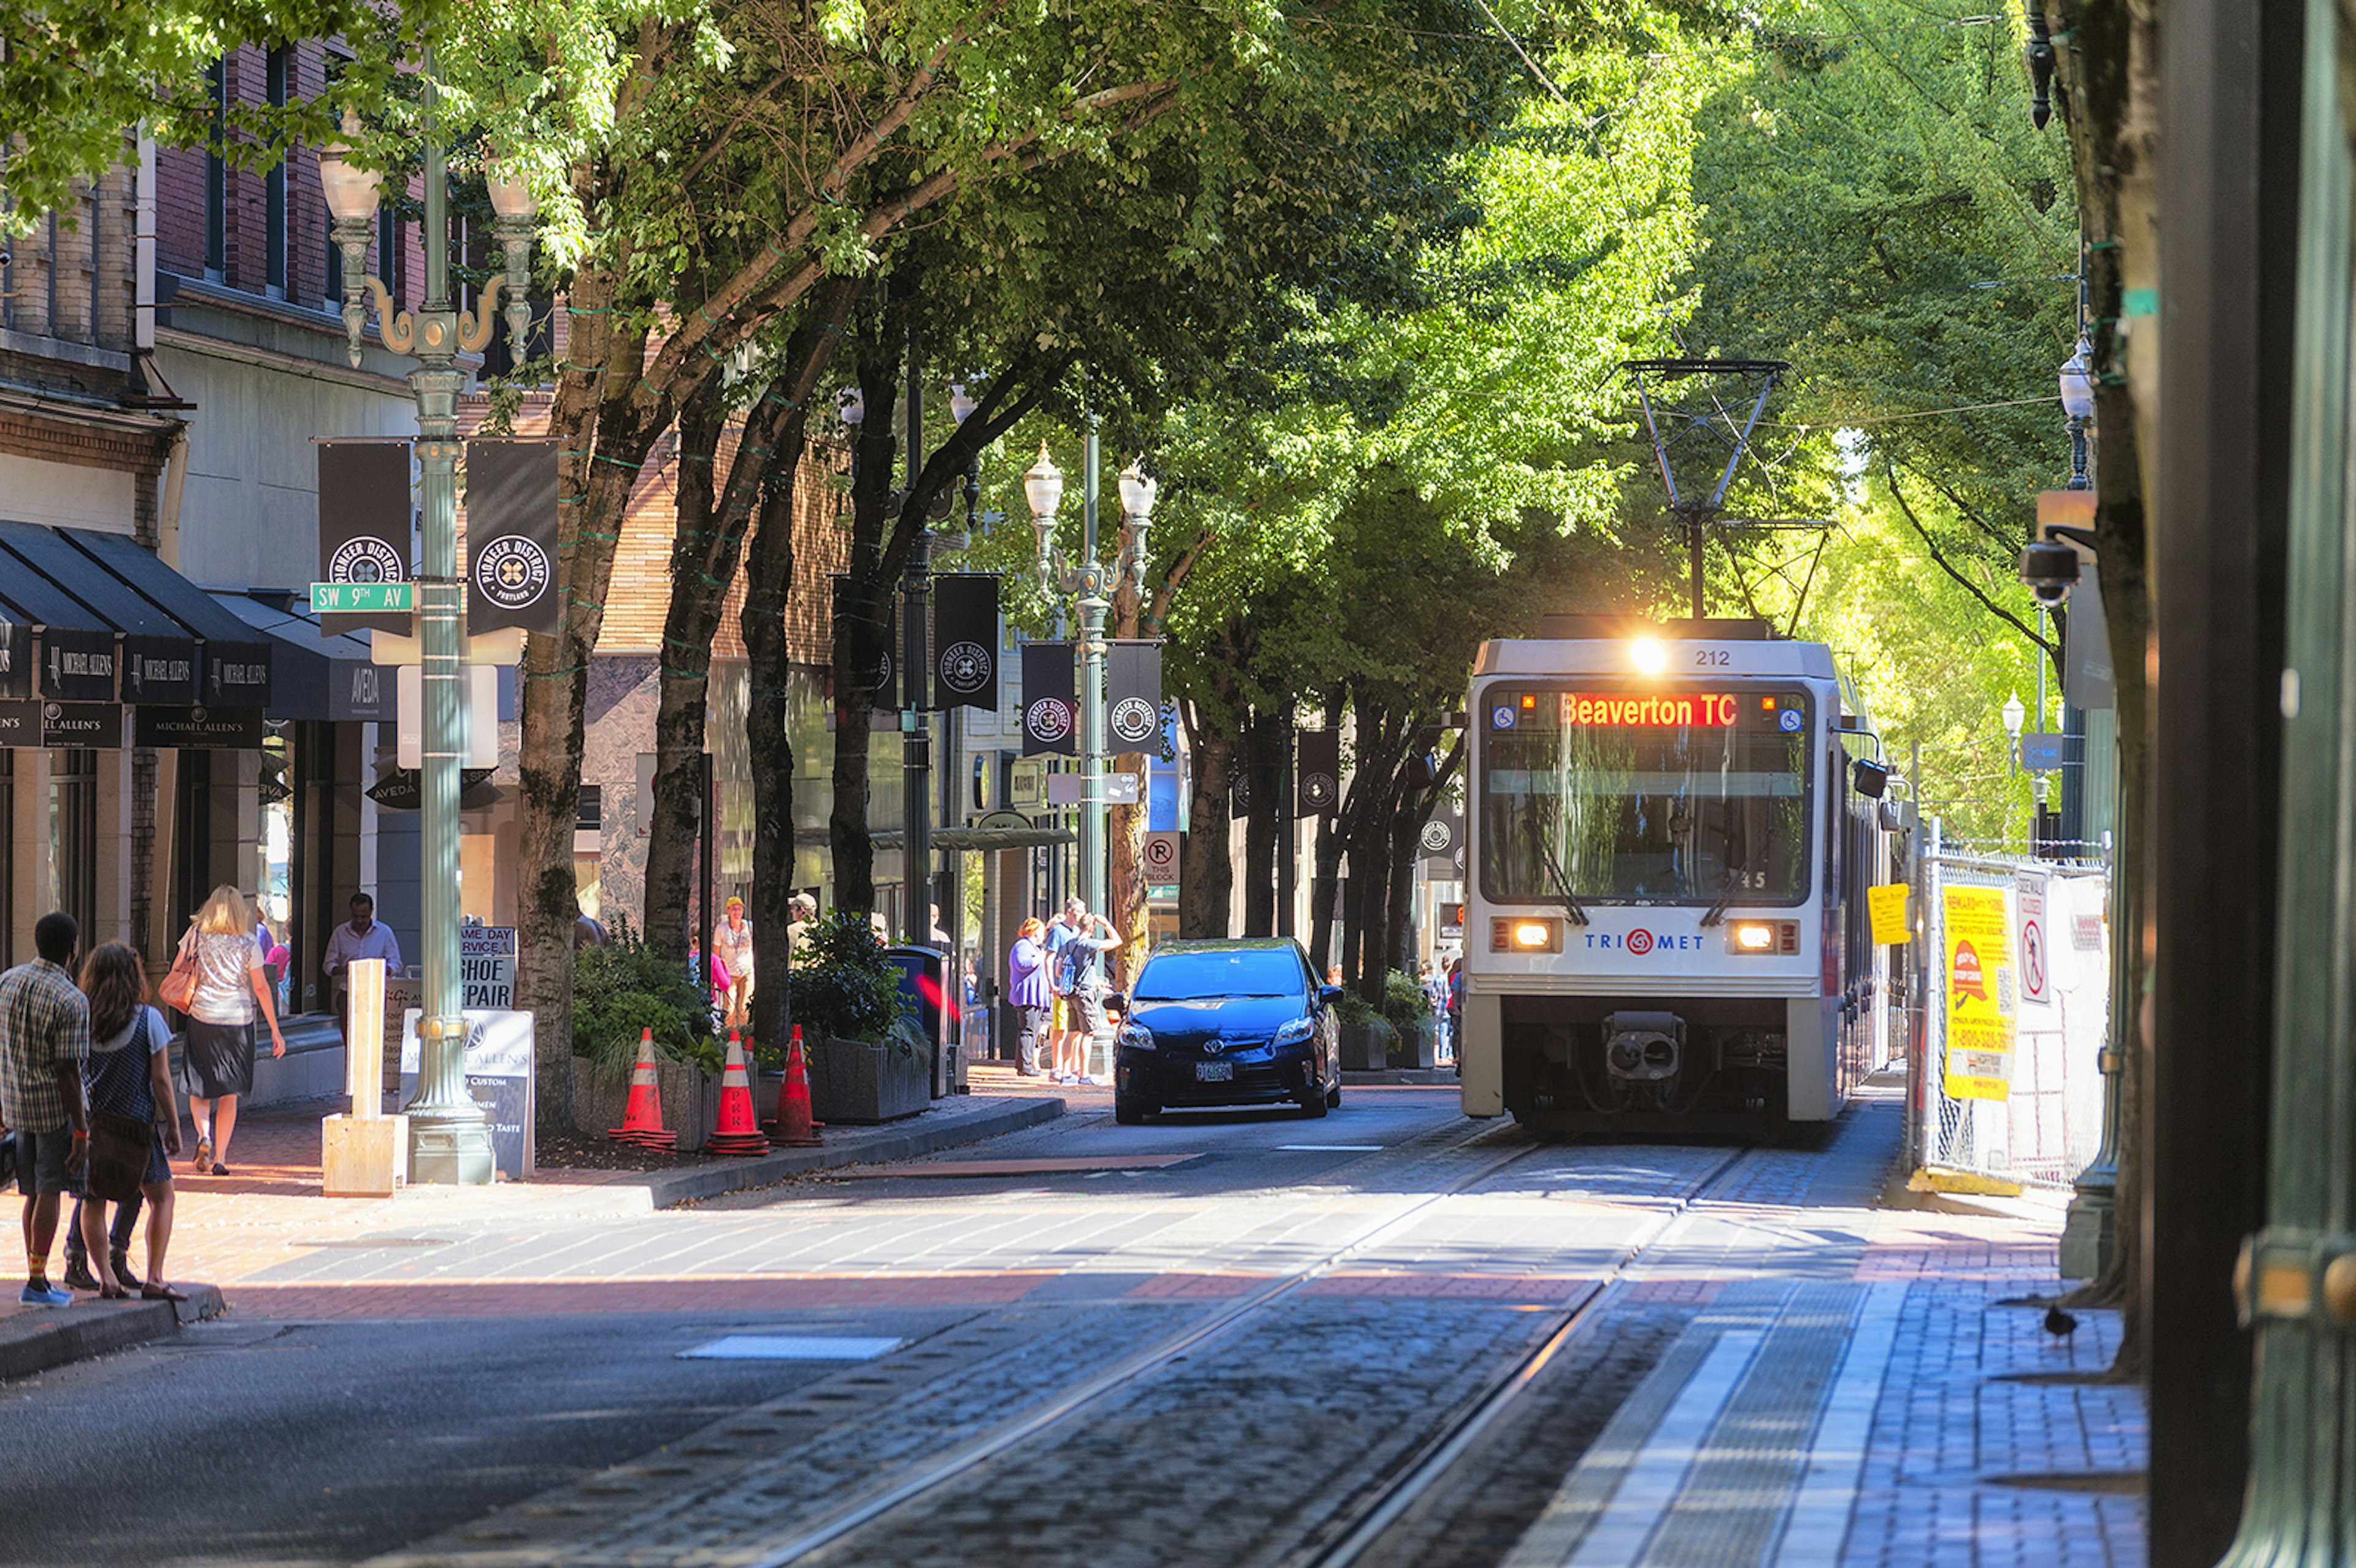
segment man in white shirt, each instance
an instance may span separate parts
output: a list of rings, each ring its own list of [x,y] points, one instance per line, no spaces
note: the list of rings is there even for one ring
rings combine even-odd
[[[340,1024],[347,1021],[348,1002],[348,965],[354,959],[380,958],[386,962],[388,977],[401,974],[402,964],[401,952],[391,928],[373,921],[373,900],[364,892],[356,892],[349,901],[350,922],[336,926],[329,939],[322,966],[334,990],[336,1013]]]

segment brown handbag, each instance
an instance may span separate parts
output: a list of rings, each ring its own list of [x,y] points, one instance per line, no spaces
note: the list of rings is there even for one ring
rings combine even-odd
[[[198,965],[193,944],[194,933],[192,929],[183,939],[172,967],[157,987],[157,997],[164,1005],[184,1014],[187,1014],[192,1006],[198,977]]]
[[[148,1122],[110,1111],[93,1109],[90,1115],[90,1156],[86,1182],[89,1196],[110,1201],[126,1201],[140,1196],[151,1154],[155,1128]]]

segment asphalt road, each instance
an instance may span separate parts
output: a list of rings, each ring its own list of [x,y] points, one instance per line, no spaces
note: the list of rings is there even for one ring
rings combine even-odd
[[[1219,1332],[874,1524],[839,1534],[809,1560],[828,1563],[1278,1563],[1392,1472],[1665,1218],[1662,1199],[1725,1167],[1728,1147],[1536,1146],[1511,1128],[1464,1121],[1449,1089],[1347,1090],[1341,1111],[1314,1121],[1283,1111],[1175,1113],[1139,1128],[1078,1115],[928,1162],[1066,1160],[1085,1168],[981,1176],[828,1175],[680,1211],[548,1228],[499,1224],[311,1250],[274,1271],[311,1300],[350,1285],[500,1291],[497,1314],[272,1323],[235,1317],[162,1344],[0,1387],[17,1463],[0,1466],[0,1563],[345,1563],[414,1547],[419,1562],[516,1551],[541,1562],[670,1562],[701,1551],[758,1557],[884,1479],[1034,1415],[1128,1357],[1215,1321]],[[1679,1321],[1658,1306],[1563,1362],[1558,1432],[1516,1443],[1526,1482],[1469,1531],[1437,1530],[1462,1562],[1493,1560]],[[905,1343],[871,1362],[679,1360],[679,1352],[728,1334],[877,1335]],[[634,1311],[535,1310],[530,1292],[561,1285],[572,1303],[628,1286]],[[792,1292],[755,1307],[705,1301],[744,1287]]]

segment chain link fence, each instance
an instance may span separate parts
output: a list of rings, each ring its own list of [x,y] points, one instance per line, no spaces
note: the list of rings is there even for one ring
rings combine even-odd
[[[2089,852],[2078,858],[2055,859],[1949,848],[1935,818],[1928,822],[1912,872],[1917,914],[1907,1018],[1910,1066],[1910,1157],[1931,1186],[2067,1185],[2094,1158],[2102,1142],[2104,1089],[2099,1064],[2109,1033],[2109,874],[2104,846],[2066,846]]]

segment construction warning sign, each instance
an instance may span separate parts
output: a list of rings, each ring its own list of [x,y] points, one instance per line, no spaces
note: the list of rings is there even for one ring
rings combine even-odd
[[[1943,1089],[1949,1099],[2007,1099],[2015,1037],[2015,1001],[2007,892],[2004,889],[1950,886],[1944,890],[1946,1048]]]

